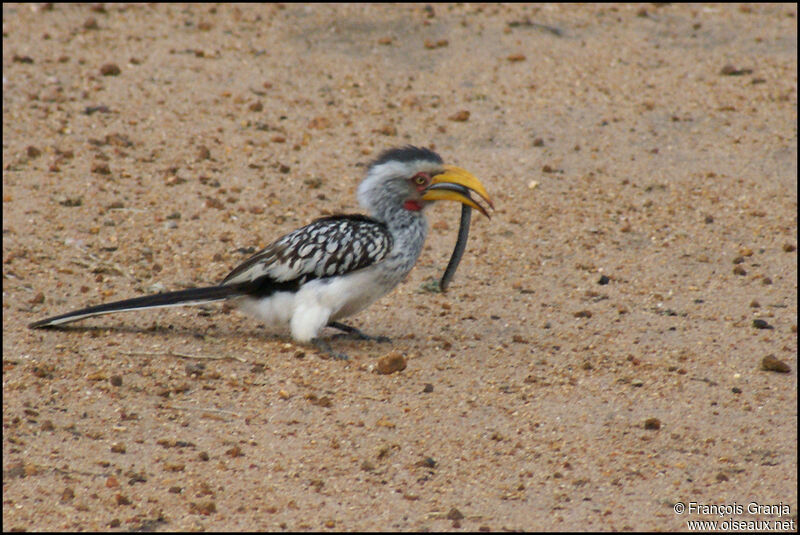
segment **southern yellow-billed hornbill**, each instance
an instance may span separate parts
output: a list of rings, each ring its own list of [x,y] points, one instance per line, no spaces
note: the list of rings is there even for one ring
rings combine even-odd
[[[369,167],[367,175],[358,188],[358,201],[371,215],[337,215],[321,218],[282,237],[235,268],[219,285],[150,295],[90,307],[34,322],[30,328],[52,327],[103,314],[152,308],[200,304],[229,299],[241,309],[271,326],[289,326],[293,338],[300,342],[313,342],[331,353],[330,348],[318,335],[324,327],[330,326],[363,338],[369,338],[356,329],[337,321],[357,313],[391,290],[404,279],[417,261],[427,234],[427,222],[423,213],[426,206],[436,200],[454,200],[476,209],[488,217],[488,211],[469,195],[473,191],[491,207],[491,201],[483,185],[467,171],[444,163],[439,155],[429,149],[408,146],[384,151]]]

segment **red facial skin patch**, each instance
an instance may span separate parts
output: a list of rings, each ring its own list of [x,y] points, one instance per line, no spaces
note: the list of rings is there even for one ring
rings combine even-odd
[[[422,210],[423,206],[422,202],[415,200],[408,200],[404,202],[404,208],[411,211],[418,211]]]

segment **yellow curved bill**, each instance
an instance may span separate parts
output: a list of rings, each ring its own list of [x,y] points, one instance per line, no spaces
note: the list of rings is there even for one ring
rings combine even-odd
[[[444,165],[445,171],[432,177],[431,184],[421,198],[426,201],[443,200],[450,200],[460,202],[477,210],[487,217],[491,217],[486,209],[471,198],[469,192],[474,192],[487,202],[489,206],[493,208],[493,204],[485,188],[477,178],[466,170],[455,166]]]

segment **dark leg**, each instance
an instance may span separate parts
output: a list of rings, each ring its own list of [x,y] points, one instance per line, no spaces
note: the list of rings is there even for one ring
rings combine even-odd
[[[362,340],[373,341],[383,343],[391,342],[390,338],[383,336],[371,336],[364,333],[360,330],[356,328],[340,322],[333,321],[328,324],[329,327],[335,328],[347,334],[334,335],[336,337],[349,336],[349,337]]]
[[[315,338],[310,341],[319,350],[324,353],[329,355],[337,360],[349,360],[349,358],[346,354],[334,351],[330,345],[324,340],[320,338]]]

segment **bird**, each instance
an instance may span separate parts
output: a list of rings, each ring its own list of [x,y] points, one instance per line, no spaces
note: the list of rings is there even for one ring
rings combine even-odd
[[[385,150],[368,165],[366,175],[357,188],[357,199],[368,214],[340,214],[321,217],[302,227],[281,237],[237,266],[218,285],[153,294],[92,306],[33,322],[28,326],[33,329],[53,327],[105,314],[154,308],[195,305],[227,300],[243,311],[271,327],[288,327],[293,339],[301,343],[311,343],[337,358],[348,358],[343,354],[335,352],[319,334],[324,327],[332,327],[354,337],[367,340],[388,341],[387,337],[371,337],[340,320],[354,315],[393,289],[406,278],[419,258],[428,230],[425,209],[438,201],[456,201],[477,210],[487,218],[491,217],[487,209],[473,197],[473,192],[493,210],[494,205],[482,183],[465,169],[446,164],[439,154],[427,148],[409,145]]]

